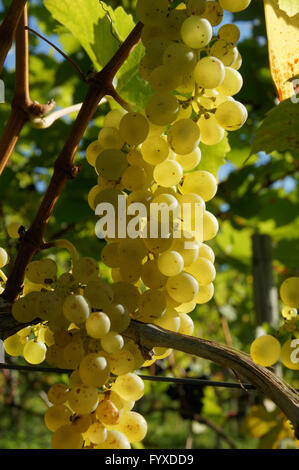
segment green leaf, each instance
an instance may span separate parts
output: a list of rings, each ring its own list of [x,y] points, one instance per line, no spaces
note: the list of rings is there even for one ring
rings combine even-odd
[[[287,15],[291,17],[294,16],[299,13],[299,0],[278,0],[279,8],[287,13]]]
[[[199,170],[204,170],[208,171],[217,177],[218,173],[220,167],[226,163],[225,157],[230,150],[231,149],[226,135],[221,142],[214,146],[210,146],[200,143],[200,147],[202,154],[202,158],[200,163],[198,167]]]
[[[251,150],[251,154],[255,154],[260,151],[264,151],[267,153],[273,152],[274,150],[284,152],[293,150],[298,151],[299,145],[298,127],[299,113],[299,106],[292,102],[292,98],[282,102],[276,107],[269,111],[261,126],[257,130],[256,136],[252,143]]]

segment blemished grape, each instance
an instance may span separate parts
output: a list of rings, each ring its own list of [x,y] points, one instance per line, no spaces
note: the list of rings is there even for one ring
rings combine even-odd
[[[53,433],[51,443],[52,441],[52,449],[81,449],[83,446],[83,438],[81,434],[77,432],[74,427],[70,424],[66,424],[59,428]]]
[[[142,379],[138,375],[134,373],[129,373],[122,375],[118,376],[112,386],[112,390],[114,390],[121,397],[125,400],[130,401],[136,401],[142,398],[144,394],[144,383]]]
[[[48,394],[48,400],[54,405],[58,405],[63,404],[67,401],[67,397],[69,389],[68,388],[65,384],[60,383],[56,384],[55,384],[49,389]]]
[[[198,62],[195,68],[194,73],[195,80],[198,85],[203,88],[212,89],[220,86],[224,80],[225,76],[225,68],[221,60],[216,57],[209,56],[202,59]]]
[[[83,257],[78,260],[79,261],[74,262],[72,273],[75,280],[80,283],[84,284],[88,282],[88,281],[98,277],[99,273],[99,267],[98,262],[94,259],[90,257]]]
[[[208,19],[212,26],[216,26],[220,24],[223,18],[223,9],[220,4],[216,1],[210,1],[206,2],[206,7],[204,12],[201,16],[204,18]]]
[[[106,358],[96,353],[90,353],[85,356],[81,361],[79,367],[79,372],[82,382],[86,385],[90,387],[102,387],[107,381],[109,377],[110,373],[110,369]]]
[[[180,108],[178,101],[175,96],[169,93],[164,93],[163,95],[156,93],[151,97],[147,103],[146,108],[146,115],[150,122],[156,125],[161,126],[165,126],[171,124],[177,118]]]
[[[107,433],[107,437],[105,441],[101,444],[100,444],[94,447],[97,449],[130,449],[131,447],[130,443],[128,439],[122,432],[115,430],[109,430]]]
[[[147,431],[147,424],[145,418],[140,414],[136,412],[132,411],[128,411],[121,415],[120,422],[118,428],[128,439],[132,443],[134,443],[142,441],[146,435]]]
[[[44,419],[46,426],[50,431],[54,432],[58,429],[67,424],[70,423],[70,419],[72,415],[72,413],[70,409],[62,404],[58,404],[60,405],[55,405],[50,407],[45,414]]]
[[[200,141],[200,131],[197,125],[193,120],[189,119],[182,119],[175,122],[171,127],[168,133],[167,137],[169,145],[174,152],[181,155],[185,155],[189,154],[194,151],[198,145]],[[172,186],[176,184],[170,185]]]
[[[109,361],[109,365],[112,373],[117,376],[121,375],[126,374],[135,370],[135,362],[134,358],[133,353],[132,353],[124,347],[122,350],[116,353],[110,354],[108,359]]]
[[[180,253],[175,251],[166,251],[159,256],[158,261],[158,267],[160,272],[165,276],[169,277],[174,276],[182,272],[184,268],[184,260]]]
[[[143,24],[147,25],[151,25],[156,23],[160,20],[164,18],[167,12],[168,8],[168,0],[154,0],[150,2],[147,0],[138,0],[136,7],[136,13],[138,18]]]
[[[88,303],[85,298],[81,295],[76,294],[70,294],[65,300],[63,304],[63,312],[66,318],[71,322],[78,324],[84,323],[90,315],[90,307]]]
[[[177,77],[187,74],[193,71],[196,65],[197,61],[197,56],[194,50],[186,45],[179,43],[171,43],[165,50],[163,56],[163,63],[165,67],[169,70]]]
[[[183,272],[175,276],[169,278],[167,282],[166,287],[168,294],[175,300],[180,303],[184,303],[189,302],[194,300],[198,293],[198,289],[199,289],[197,280],[190,274],[186,272]]]
[[[220,59],[224,66],[231,66],[236,60],[238,56],[238,50],[236,47],[232,47],[231,45],[227,43],[227,41],[223,39],[219,39],[219,40],[215,42],[211,48],[210,53],[212,55]]]
[[[265,335],[259,337],[255,339],[251,345],[250,350],[250,354],[253,361],[262,366],[269,367],[275,364],[279,359],[281,352],[281,347],[279,342],[274,336],[270,335]]]
[[[219,125],[226,130],[230,131],[234,131],[240,129],[245,123],[247,119],[248,115],[247,110],[243,104],[237,101],[226,101],[218,106],[215,114],[215,118]]]
[[[221,26],[218,32],[218,35],[219,39],[222,39],[229,43],[235,44],[239,41],[240,37],[240,29],[234,24],[226,24],[222,26]]]
[[[181,77],[179,75],[175,75],[171,69],[166,65],[160,65],[153,70],[150,75],[148,80],[152,87],[155,91],[163,94],[165,92],[170,92],[174,90],[179,86]]]
[[[147,260],[143,265],[141,271],[141,279],[144,284],[149,288],[156,289],[163,288],[165,285],[167,281],[167,277],[159,271],[158,267],[158,263],[157,260]]]
[[[165,160],[165,161],[155,166],[154,173],[154,178],[158,185],[166,187],[176,186],[181,180],[183,176],[183,170],[179,163],[173,160]]]
[[[225,75],[224,79],[220,85],[216,87],[217,91],[221,94],[229,96],[233,96],[237,94],[241,89],[243,85],[243,80],[241,75],[238,71],[231,67],[225,67]]]
[[[193,193],[200,195],[205,202],[211,200],[215,195],[217,191],[217,181],[215,177],[209,172],[205,171],[195,171],[186,175],[181,186],[180,185],[180,190],[182,194]]]
[[[185,20],[181,28],[181,36],[183,40],[186,45],[193,49],[200,49],[204,47],[211,41],[213,33],[212,27],[210,22],[206,19],[200,17],[196,15],[192,15]]]
[[[108,180],[118,180],[122,175],[128,166],[128,163],[124,153],[120,150],[116,149],[104,149],[99,155],[96,160],[96,168],[98,173],[104,178]]]
[[[39,261],[32,261],[27,265],[25,273],[28,280],[34,283],[41,284],[45,284],[43,283],[49,284],[55,281],[57,277],[57,267],[56,262],[49,258],[44,259]]]
[[[169,153],[169,147],[167,141],[163,137],[159,136],[149,136],[147,140],[144,141],[141,147],[142,158],[148,163],[152,165],[156,165],[164,161],[168,157]]]
[[[281,284],[280,289],[280,296],[282,301],[285,305],[289,307],[298,309],[299,307],[299,277],[290,277],[287,279]]]
[[[107,315],[103,312],[92,312],[88,318],[87,319],[85,325],[87,333],[89,336],[95,339],[100,339],[107,335],[109,333],[111,325],[110,319],[108,315]]]
[[[239,12],[245,9],[250,5],[251,1],[252,0],[219,0],[219,2],[223,9],[226,9],[227,11],[234,12]]]
[[[70,389],[68,396],[68,403],[72,410],[77,414],[82,415],[91,413],[97,409],[99,401],[98,393],[98,389],[94,387],[90,387],[86,385],[82,384],[74,387],[75,388]]]
[[[123,116],[120,122],[119,129],[121,137],[130,145],[136,145],[140,144],[145,141],[148,135],[149,131],[149,125],[147,120],[142,114],[138,113],[128,113]]]
[[[206,4],[205,0],[186,0],[185,2],[188,15],[198,15],[200,16],[205,10]]]
[[[140,297],[139,302],[139,316],[147,318],[150,317],[157,318],[162,317],[166,310],[166,300],[164,292],[158,289],[149,289],[143,293]]]
[[[97,280],[92,280],[88,282],[85,288],[84,292],[84,296],[87,301],[92,308],[102,310],[110,306],[113,300],[113,293],[112,286],[103,280],[101,279],[95,279]]]

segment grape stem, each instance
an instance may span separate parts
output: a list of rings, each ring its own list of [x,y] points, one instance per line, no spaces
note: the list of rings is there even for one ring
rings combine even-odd
[[[0,271],[0,279],[1,277],[3,281],[6,282],[7,281],[7,277],[1,269]]]

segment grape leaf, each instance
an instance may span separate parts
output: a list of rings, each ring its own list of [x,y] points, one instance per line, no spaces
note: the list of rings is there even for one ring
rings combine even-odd
[[[299,145],[298,125],[299,115],[299,107],[290,99],[282,102],[276,107],[269,111],[261,126],[258,128],[256,136],[252,143],[251,150],[251,154],[254,154],[260,151],[265,151],[266,153],[270,153],[274,151],[298,151]]]
[[[285,11],[290,17],[294,16],[299,13],[299,0],[278,0],[278,4],[281,10]]]
[[[219,144],[212,146],[210,146],[200,143],[200,147],[202,154],[201,162],[198,167],[199,170],[204,170],[208,171],[217,177],[218,173],[220,167],[226,163],[225,156],[230,150],[230,146],[226,135]]]

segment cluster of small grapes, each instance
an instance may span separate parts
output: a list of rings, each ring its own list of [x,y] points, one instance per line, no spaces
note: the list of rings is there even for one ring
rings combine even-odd
[[[261,336],[255,339],[251,346],[250,351],[251,357],[257,364],[268,367],[274,365],[280,358],[283,365],[289,369],[295,370],[299,370],[299,324],[298,320],[299,298],[299,277],[289,277],[281,284],[280,291],[280,296],[281,300],[284,305],[281,312],[285,323],[280,327],[275,336],[269,334]],[[289,338],[286,340],[286,335]],[[283,340],[280,341],[280,336]],[[283,343],[281,347],[281,342]]]

